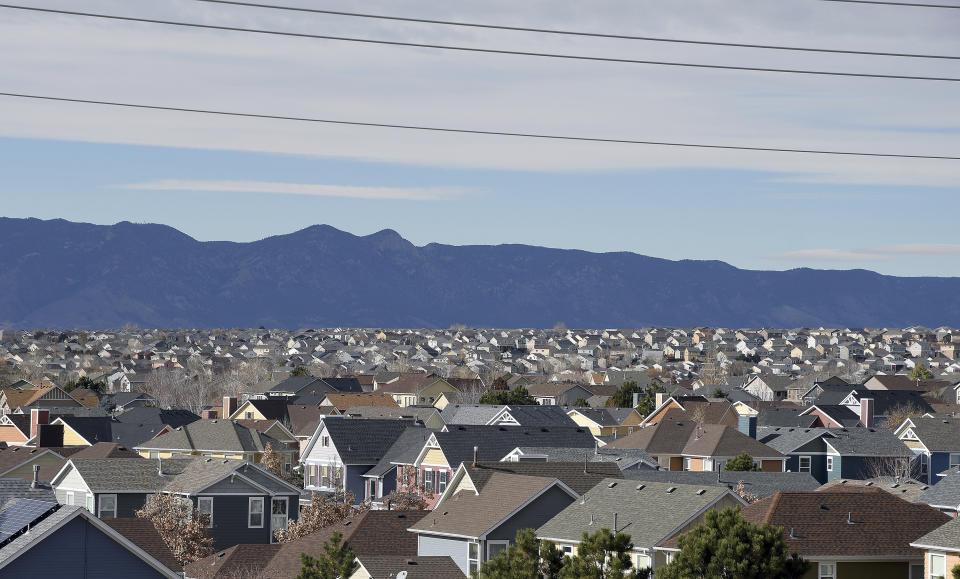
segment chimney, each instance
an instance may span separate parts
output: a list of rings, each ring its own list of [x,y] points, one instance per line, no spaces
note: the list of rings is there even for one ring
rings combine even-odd
[[[756,439],[757,435],[757,416],[741,415],[738,418],[738,430],[742,433],[752,438]]]
[[[206,419],[214,419],[218,418],[218,411],[215,409],[206,409],[208,410],[203,410],[201,414],[201,418]]]
[[[634,392],[632,396],[632,407],[635,408],[639,405],[639,393],[635,392]]]
[[[38,435],[40,425],[45,425],[49,423],[49,409],[33,408],[31,411],[30,436],[32,439]]]
[[[222,413],[222,418],[229,418],[237,409],[237,396],[223,396]]]
[[[656,393],[656,407],[659,408],[662,404],[665,398],[666,394],[667,393],[660,392]]]
[[[35,464],[33,467],[33,479],[31,484],[31,488],[37,488],[39,485],[39,475],[40,465]]]
[[[860,420],[864,427],[870,428],[874,426],[874,398],[860,398]]]

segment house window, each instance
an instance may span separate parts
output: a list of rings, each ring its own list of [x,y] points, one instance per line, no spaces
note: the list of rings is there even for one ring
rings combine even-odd
[[[263,528],[264,508],[264,498],[260,497],[250,497],[248,504],[248,528]]]
[[[827,456],[826,461],[827,471],[829,472],[833,472],[834,461],[834,457],[830,456]]]
[[[434,491],[434,471],[427,469],[423,471],[424,481],[424,485],[425,489],[428,494],[432,494]]]
[[[487,541],[487,561],[491,560],[503,551],[505,551],[509,545],[509,541],[499,541]]]
[[[65,497],[65,504],[68,505],[74,505],[75,503],[75,496],[73,492],[72,492],[67,491]]]
[[[929,579],[946,579],[946,556],[943,554],[938,554],[930,553],[929,557],[930,565],[930,570]]]
[[[951,453],[949,461],[949,468],[954,469],[960,466],[960,453]]]
[[[635,559],[634,564],[636,569],[640,570],[644,569],[648,569],[652,567],[652,560],[650,556],[642,554],[634,554]]]
[[[320,467],[321,469],[321,474],[320,487],[329,487],[329,467],[326,465],[324,465]]]
[[[323,436],[322,439],[322,446],[325,447],[329,447],[329,437],[327,436]]]
[[[213,497],[198,497],[198,509],[201,514],[207,515],[207,528],[213,528]]]
[[[919,454],[920,469],[920,473],[922,477],[927,477],[928,473],[929,465],[929,456],[925,454]]]
[[[468,571],[472,574],[475,572],[479,572],[479,551],[480,553],[479,543],[475,542],[468,542]]]
[[[254,417],[254,413],[251,411],[246,411],[245,414],[245,418],[248,419],[253,419]]]
[[[562,546],[562,552],[564,556],[572,556],[573,554],[573,547],[569,545],[566,545]]]
[[[437,471],[437,494],[442,494],[445,490],[447,486],[448,482],[449,473],[446,471]]]
[[[683,460],[683,471],[687,471],[691,470],[691,459],[685,457]]]
[[[117,514],[117,495],[113,494],[106,494],[100,496],[98,517],[103,518],[107,517],[116,518]]]
[[[836,567],[835,563],[821,562],[818,565],[818,579],[836,579]]]
[[[799,472],[811,472],[811,456],[800,456],[799,459],[799,469],[798,467]]]

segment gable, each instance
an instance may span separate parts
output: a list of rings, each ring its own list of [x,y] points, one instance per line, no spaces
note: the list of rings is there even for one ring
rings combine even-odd
[[[72,463],[68,463],[54,479],[50,485],[58,489],[77,490],[89,492],[89,487],[82,477],[78,470],[74,467]]]
[[[229,418],[233,419],[236,418],[246,418],[246,412],[252,412],[252,419],[259,420],[264,420],[267,418],[248,400],[241,405]]]

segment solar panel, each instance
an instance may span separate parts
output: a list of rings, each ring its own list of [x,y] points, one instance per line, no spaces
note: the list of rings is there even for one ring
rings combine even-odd
[[[0,513],[0,542],[18,533],[41,519],[50,512],[57,509],[59,505],[55,503],[30,499],[21,499]]]

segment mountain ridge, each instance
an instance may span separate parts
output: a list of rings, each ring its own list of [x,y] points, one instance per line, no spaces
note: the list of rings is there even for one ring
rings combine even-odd
[[[551,327],[559,321],[571,327],[715,326],[744,327],[960,325],[960,278],[887,276],[867,270],[823,270],[800,268],[783,271],[743,270],[719,260],[669,260],[625,251],[601,253],[518,244],[453,246],[434,242],[418,247],[390,228],[361,237],[325,224],[249,242],[200,241],[167,225],[121,222],[114,225],[95,225],[61,220],[0,218],[0,327],[116,328],[130,322],[148,327],[325,326],[404,327],[448,327],[456,322],[478,327]]]

